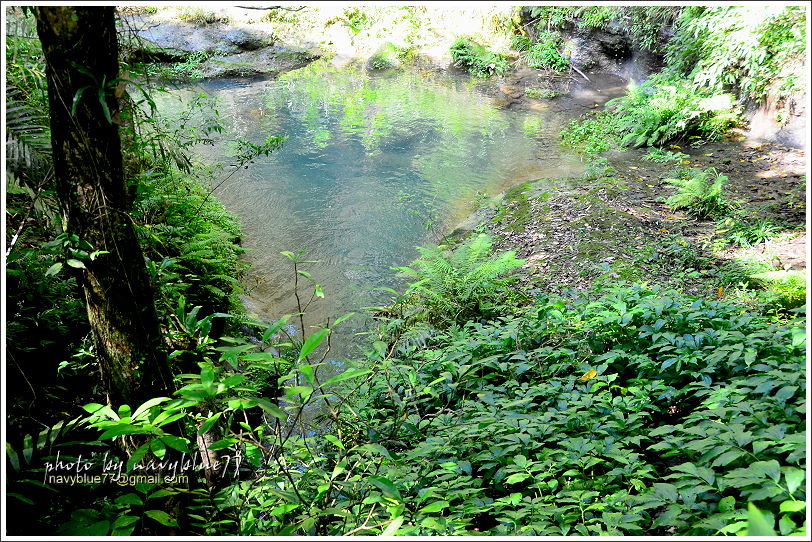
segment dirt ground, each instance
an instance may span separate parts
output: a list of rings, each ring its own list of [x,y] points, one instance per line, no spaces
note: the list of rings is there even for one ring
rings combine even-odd
[[[527,259],[525,280],[533,282],[548,290],[581,289],[600,275],[617,280],[641,280],[676,285],[675,281],[685,281],[685,276],[669,276],[669,244],[688,242],[721,264],[741,258],[758,259],[778,269],[791,269],[806,272],[808,247],[806,227],[806,156],[804,151],[768,141],[757,141],[744,130],[724,140],[693,147],[687,144],[671,145],[670,150],[687,154],[679,162],[657,163],[643,158],[647,151],[638,149],[603,153],[606,163],[582,179],[541,179],[513,189],[498,203],[479,212],[502,249],[516,250],[519,256]],[[713,168],[727,177],[725,197],[747,219],[766,219],[780,227],[780,232],[765,242],[744,249],[712,243],[720,237],[720,227],[715,220],[700,221],[670,210],[665,201],[677,187],[664,181],[677,165],[704,169]],[[501,85],[500,92],[506,95],[504,106],[534,109],[545,99],[531,99],[515,91],[528,76],[520,74],[516,80]],[[688,294],[709,295],[716,292],[716,283],[704,281],[703,270],[694,283],[683,285]]]

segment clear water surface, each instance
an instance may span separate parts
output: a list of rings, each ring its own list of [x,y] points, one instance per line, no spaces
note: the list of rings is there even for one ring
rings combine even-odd
[[[176,90],[160,101],[159,110],[170,115],[178,111],[178,98],[188,98],[201,90],[213,96],[228,132],[219,137],[214,146],[200,147],[199,157],[208,161],[221,160],[226,166],[216,183],[229,173],[237,137],[259,144],[270,134],[287,137],[281,149],[232,175],[213,192],[242,222],[245,258],[252,267],[245,280],[247,309],[266,320],[296,312],[291,262],[279,252],[305,250],[306,259],[317,261],[303,267],[323,287],[325,299],[316,299],[307,312],[306,326],[388,299],[374,288],[398,285],[392,267],[406,265],[418,255],[415,246],[433,243],[476,208],[478,194],[491,196],[523,181],[550,176],[573,176],[583,171],[580,159],[558,147],[559,132],[563,124],[579,112],[545,109],[518,111],[499,109],[490,98],[474,88],[476,80],[468,76],[411,71],[370,75],[363,67],[335,69],[322,62],[267,80],[215,80]],[[303,280],[302,298],[308,299],[313,289]],[[362,329],[360,318],[346,328],[348,333]]]

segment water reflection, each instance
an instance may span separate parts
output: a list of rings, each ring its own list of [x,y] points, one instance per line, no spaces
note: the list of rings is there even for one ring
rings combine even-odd
[[[471,212],[478,192],[493,195],[511,185],[543,176],[574,175],[581,171],[580,160],[558,148],[558,133],[568,115],[548,111],[516,112],[497,109],[488,97],[472,91],[470,78],[412,72],[371,76],[361,68],[337,70],[321,63],[285,75],[274,81],[215,81],[176,92],[181,97],[201,89],[218,98],[220,111],[232,133],[205,150],[205,158],[228,160],[230,149],[227,141],[239,137],[259,143],[268,135],[286,135],[285,147],[234,175],[214,193],[243,223],[246,260],[253,266],[246,281],[250,291],[245,300],[249,310],[268,319],[296,311],[292,266],[279,252],[305,250],[309,260],[318,260],[305,268],[322,285],[327,298],[313,304],[306,323],[315,324],[382,299],[374,287],[394,285],[391,267],[408,264],[417,254],[413,246],[434,242],[445,228]]]

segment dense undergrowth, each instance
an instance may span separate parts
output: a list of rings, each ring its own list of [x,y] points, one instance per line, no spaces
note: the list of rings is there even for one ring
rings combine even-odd
[[[166,124],[147,113],[134,115],[125,139],[134,199],[133,214],[159,296],[158,306],[179,390],[171,397],[157,397],[141,405],[102,405],[88,325],[72,264],[82,247],[61,237],[47,170],[47,149],[29,144],[43,139],[23,135],[13,172],[17,188],[8,195],[13,238],[8,241],[7,353],[10,394],[6,451],[9,534],[154,535],[640,535],[805,534],[806,319],[797,298],[781,311],[762,315],[738,303],[697,298],[678,291],[619,281],[553,295],[520,283],[512,273],[524,263],[513,252],[493,253],[491,239],[482,234],[455,248],[426,246],[416,262],[399,270],[412,281],[389,305],[375,310],[381,325],[368,340],[366,353],[335,376],[323,377],[333,332],[349,315],[297,335],[289,331],[295,316],[264,324],[239,317],[239,227],[209,192],[198,167],[176,152],[205,142],[220,129],[215,119],[200,129],[187,119]],[[732,119],[704,90],[661,76],[618,102],[617,109],[569,129],[587,134],[590,152],[599,152],[601,140],[651,145],[691,133],[705,139],[724,131]],[[675,172],[677,183],[695,178],[695,190],[682,193],[689,209],[721,214],[708,172]],[[572,11],[534,13],[547,31],[577,15],[596,25],[609,24],[616,11]],[[279,147],[278,139],[243,145],[238,167]],[[554,70],[565,66],[551,53],[558,43],[535,41],[539,64]],[[663,255],[699,269],[699,256],[677,242]],[[47,134],[47,126],[21,114],[18,134]],[[287,253],[294,277],[310,279],[300,254]],[[47,477],[74,473],[106,474],[79,484]],[[11,72],[19,89],[29,88],[32,70]],[[637,19],[640,41],[653,40],[657,30]],[[496,57],[475,68],[485,74],[503,69]],[[32,109],[42,97],[31,93],[14,104]],[[303,298],[323,295],[318,285],[307,280]],[[199,454],[216,454],[220,467],[206,466]],[[729,228],[747,242],[754,230]],[[12,35],[8,51],[22,51]],[[461,55],[474,46],[460,42]],[[54,469],[59,457],[69,468]]]
[[[223,438],[208,447],[241,459],[211,487],[143,482],[127,489],[99,483],[91,508],[74,509],[60,533],[159,532],[162,525],[197,534],[517,534],[538,535],[743,534],[756,513],[780,534],[797,534],[803,528],[805,444],[804,319],[777,324],[732,304],[691,298],[677,292],[625,283],[583,293],[558,296],[540,294],[522,307],[504,303],[487,320],[478,316],[410,338],[383,333],[354,368],[321,383],[317,369],[325,357],[310,358],[331,330],[316,331],[300,346],[274,340],[285,319],[264,329],[261,337],[278,347],[278,355],[263,352],[262,345],[231,338],[224,347],[204,339],[198,348],[200,371],[187,374],[176,398],[157,398],[140,407],[86,405],[91,415],[84,423],[101,430],[100,445],[130,434],[146,435],[147,441],[129,459],[133,464],[151,452],[159,458],[195,450],[195,439],[164,432],[167,421],[178,416],[200,432],[217,426]],[[280,378],[282,402],[258,396],[256,381],[245,372],[281,370],[281,364],[293,370]],[[317,433],[295,431],[291,425],[307,404],[326,404],[328,420]],[[52,444],[47,430],[28,456]],[[494,298],[505,285],[493,284],[478,294]],[[410,302],[443,309],[430,295]],[[502,259],[481,255],[481,264]],[[429,260],[449,259],[434,252]]]

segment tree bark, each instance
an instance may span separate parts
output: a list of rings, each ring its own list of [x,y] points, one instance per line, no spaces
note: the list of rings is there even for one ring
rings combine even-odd
[[[46,62],[53,156],[64,229],[90,244],[94,251],[108,251],[92,260],[84,258],[80,277],[103,383],[111,403],[137,405],[149,398],[169,394],[173,387],[154,302],[154,294],[129,213],[132,204],[126,188],[122,162],[121,142],[117,123],[118,47],[113,7],[41,6],[35,9],[37,28]]]

